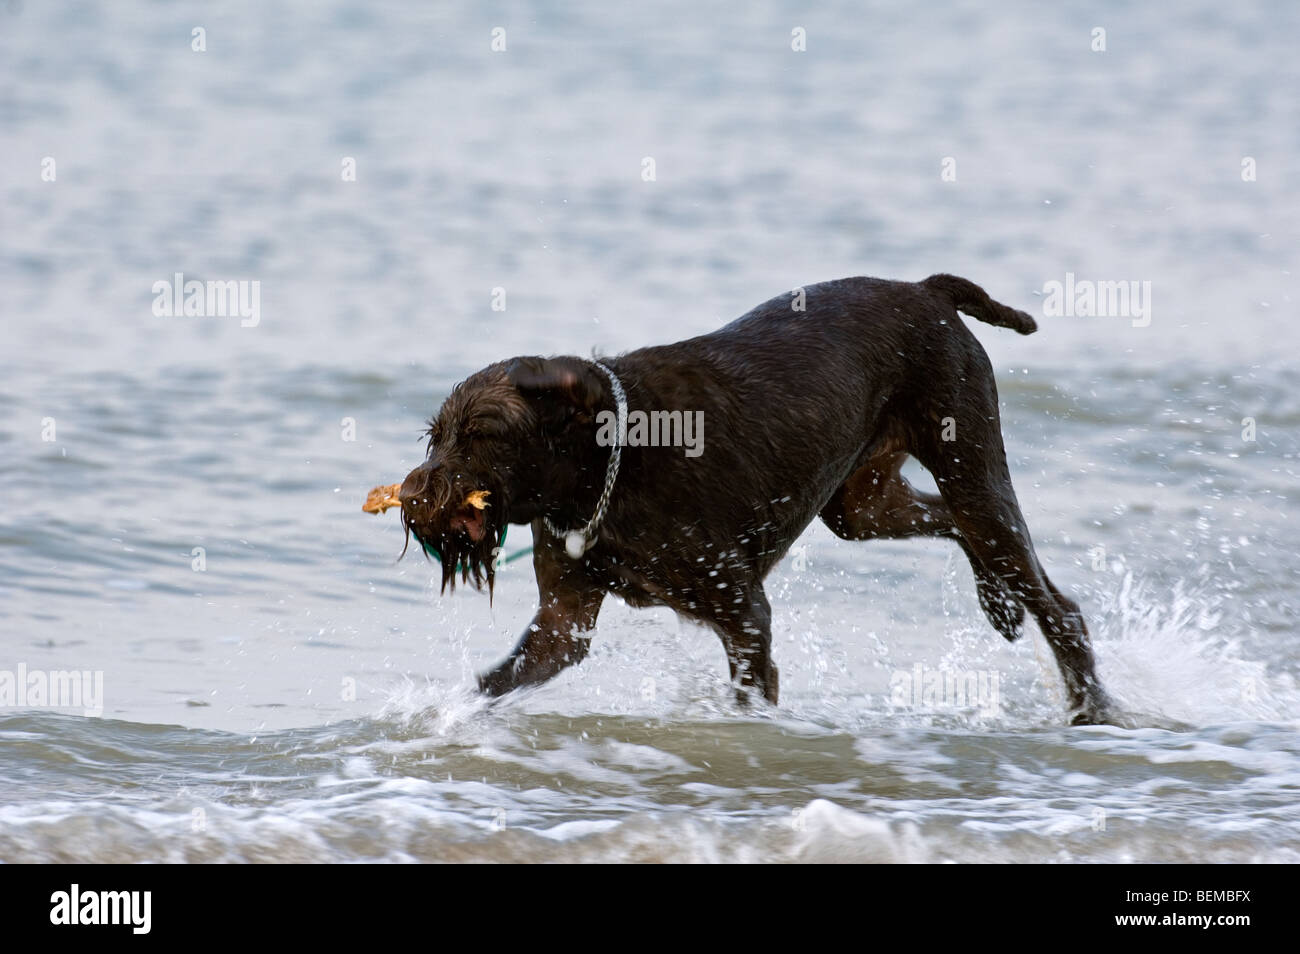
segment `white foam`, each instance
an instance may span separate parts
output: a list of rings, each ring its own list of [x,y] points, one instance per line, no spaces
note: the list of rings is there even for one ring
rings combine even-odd
[[[1138,580],[1132,572],[1125,572],[1118,588],[1103,607],[1093,630],[1100,674],[1105,685],[1126,710],[1196,725],[1211,725],[1243,721],[1293,721],[1300,712],[1300,694],[1291,675],[1270,670],[1266,662],[1248,657],[1239,638],[1231,637],[1223,624],[1224,598],[1211,592],[1191,593],[1179,582],[1167,595],[1157,595],[1155,587]]]

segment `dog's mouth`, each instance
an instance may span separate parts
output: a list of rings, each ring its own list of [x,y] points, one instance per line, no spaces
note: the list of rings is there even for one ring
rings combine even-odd
[[[499,542],[499,529],[494,515],[505,511],[489,490],[476,490],[464,495],[459,505],[435,511],[413,513],[404,505],[402,509],[403,526],[409,537],[413,535],[426,554],[438,560],[442,569],[441,590],[455,589],[456,577],[480,590],[486,581],[490,596],[493,589],[496,552]]]
[[[475,544],[483,539],[487,525],[487,510],[488,504],[486,498],[490,496],[490,491],[475,491],[467,496],[464,503],[455,511],[450,522],[450,530],[465,532]]]

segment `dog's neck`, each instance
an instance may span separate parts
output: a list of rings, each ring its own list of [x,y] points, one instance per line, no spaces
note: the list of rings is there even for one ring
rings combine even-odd
[[[532,518],[541,517],[548,533],[564,541],[570,558],[577,559],[592,546],[606,514],[617,481],[622,455],[621,441],[627,425],[628,401],[621,382],[610,368],[600,362],[591,362],[610,382],[601,411],[612,411],[616,417],[616,440],[607,448],[599,445],[598,439],[601,429],[597,418],[571,425],[545,458],[542,477],[537,486],[542,487]]]

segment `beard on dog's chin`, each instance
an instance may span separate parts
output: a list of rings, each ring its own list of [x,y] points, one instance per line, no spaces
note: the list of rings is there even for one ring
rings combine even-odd
[[[412,535],[427,555],[438,559],[441,565],[441,593],[455,589],[457,573],[463,583],[468,583],[480,590],[486,581],[491,600],[494,586],[495,564],[502,528],[494,515],[507,513],[505,501],[490,491],[477,490],[467,495],[459,506],[446,506],[432,515],[415,518],[404,507],[400,513],[406,538],[400,560],[407,550]]]

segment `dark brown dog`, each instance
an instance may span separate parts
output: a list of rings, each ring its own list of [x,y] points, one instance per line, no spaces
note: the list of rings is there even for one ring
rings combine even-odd
[[[1037,328],[1031,316],[993,301],[979,286],[951,275],[935,275],[917,284],[856,277],[823,283],[772,299],[713,334],[604,359],[520,357],[489,366],[456,386],[431,425],[428,458],[405,479],[400,494],[404,526],[442,560],[442,584],[493,582],[493,556],[506,523],[531,524],[541,608],[508,659],[478,680],[491,696],[544,681],[585,657],[603,596],[612,592],[633,606],[665,605],[716,630],[725,646],[733,682],[776,703],[779,675],[770,655],[770,611],[762,580],[816,515],[845,540],[943,535],[962,546],[975,572],[981,606],[997,631],[1016,640],[1027,608],[1053,648],[1076,725],[1112,719],[1078,606],[1055,588],[1037,559],[1011,484],[1000,431],[997,394],[990,360],[956,312],[1027,334]],[[669,446],[624,446],[604,516],[587,536],[565,532],[594,520],[613,462],[614,449],[597,439],[606,412],[615,413],[620,382],[630,410],[700,412],[708,434],[698,457]],[[935,475],[940,496],[917,493],[898,473],[909,453]]]

